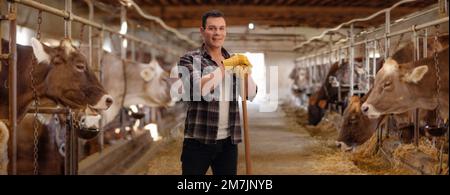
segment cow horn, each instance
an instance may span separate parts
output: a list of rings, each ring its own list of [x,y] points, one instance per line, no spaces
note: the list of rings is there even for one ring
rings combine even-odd
[[[66,55],[70,55],[71,53],[75,51],[75,48],[74,48],[70,39],[63,39],[60,45],[64,48]]]

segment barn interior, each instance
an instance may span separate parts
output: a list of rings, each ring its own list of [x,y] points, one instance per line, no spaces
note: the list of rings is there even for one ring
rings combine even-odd
[[[395,54],[416,61],[432,56],[437,63],[440,51],[448,49],[448,0],[357,0],[351,1],[333,0],[132,0],[1,0],[1,36],[3,40],[14,40],[18,45],[31,46],[33,37],[49,47],[58,47],[63,39],[69,39],[76,50],[83,51],[90,67],[105,88],[115,92],[114,103],[121,103],[112,117],[103,115],[95,128],[73,128],[69,122],[78,117],[62,110],[68,105],[46,106],[45,101],[40,102],[41,112],[35,108],[36,98],[31,98],[28,112],[23,119],[1,118],[5,125],[3,134],[9,133],[9,139],[3,142],[6,147],[0,147],[0,156],[9,160],[0,161],[0,174],[17,175],[41,174],[124,175],[181,175],[181,156],[188,104],[180,99],[164,102],[153,100],[151,105],[138,97],[127,100],[127,94],[134,90],[152,95],[167,88],[164,84],[150,84],[150,76],[143,89],[133,79],[143,77],[142,73],[127,79],[128,72],[138,72],[141,66],[150,67],[154,76],[161,74],[171,75],[185,53],[202,46],[203,41],[200,30],[202,14],[211,10],[219,10],[224,13],[227,34],[224,46],[229,52],[245,54],[253,66],[251,75],[258,87],[257,95],[253,101],[238,101],[244,141],[239,145],[237,175],[352,175],[448,175],[448,82],[442,83],[437,95],[447,95],[447,102],[439,102],[432,128],[419,117],[427,115],[412,104],[405,120],[408,125],[401,127],[392,112],[387,114],[363,141],[350,145],[341,140],[354,97],[363,98],[376,84],[377,72],[382,62]],[[20,84],[21,80],[11,81],[13,57],[10,44],[2,44],[2,65],[0,71],[4,88],[1,95],[2,109],[15,113],[10,107],[12,96],[7,100],[11,83]],[[335,99],[326,97],[322,106],[318,92],[325,90],[328,97],[331,89],[337,90]],[[342,68],[343,76],[328,76],[335,62]],[[412,43],[415,47],[410,53],[400,54],[396,52]],[[448,54],[443,75],[448,80]],[[17,78],[31,73],[16,71]],[[431,130],[441,131],[435,136],[429,134]],[[35,142],[45,143],[49,146],[45,148]],[[111,65],[105,64],[107,55]],[[361,104],[354,109],[361,111]],[[39,125],[34,125],[33,121],[40,121]],[[127,86],[136,84],[136,89]],[[206,174],[213,174],[210,168]]]

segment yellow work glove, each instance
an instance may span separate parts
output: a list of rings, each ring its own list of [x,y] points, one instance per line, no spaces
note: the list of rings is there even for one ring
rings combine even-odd
[[[242,54],[237,54],[221,62],[224,64],[226,72],[235,73],[238,77],[242,77],[246,74],[244,73],[251,74],[251,71],[252,65],[246,56]]]

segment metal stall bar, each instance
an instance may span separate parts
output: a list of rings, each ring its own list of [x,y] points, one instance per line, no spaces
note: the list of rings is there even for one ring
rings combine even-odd
[[[309,58],[305,58],[306,63],[308,71],[309,77],[308,79],[309,85],[311,89],[311,93],[314,93],[313,89],[315,88],[311,85],[313,84],[312,78],[313,76],[312,72],[312,68],[311,63]]]
[[[385,44],[384,59],[386,60],[389,56],[390,58],[390,51],[389,53],[390,45],[390,37],[388,36],[390,33],[390,28],[391,24],[390,17],[390,11],[387,11],[385,14],[385,36],[384,40]]]
[[[433,26],[444,23],[449,22],[449,17],[445,17],[439,19],[428,22],[421,24],[416,25],[415,28],[416,30],[420,30]],[[414,31],[410,28],[407,28],[405,29],[393,32],[390,33],[382,36],[366,40],[370,42],[374,41],[375,42],[387,38],[385,37],[389,38],[400,35],[406,33],[408,33]],[[341,49],[347,49],[351,46],[348,45],[346,46],[340,46],[337,48],[333,49],[333,51],[335,51]],[[355,41],[354,46],[355,46],[363,44],[367,41],[365,40],[362,41],[356,42]],[[377,47],[376,45],[375,43],[375,47]]]
[[[420,109],[416,108],[413,115],[414,117],[414,145],[416,146],[416,150],[418,148],[419,144],[419,139],[420,135],[419,128],[419,110]],[[419,38],[417,32],[417,31],[415,28],[415,26],[412,26],[413,35],[414,47],[414,61],[416,61],[420,59],[420,49]]]
[[[349,21],[341,24],[334,28],[324,31],[321,35],[310,38],[308,41],[304,42],[297,46],[292,49],[295,51],[307,44],[308,44],[315,40],[321,39],[327,34],[331,32],[336,31],[340,29],[345,26],[358,22],[366,21],[370,20],[383,13],[389,12],[400,5],[407,3],[414,2],[417,0],[404,0],[395,4],[389,8],[384,9],[369,16],[365,18],[355,19]]]
[[[88,60],[89,66],[91,66],[92,68],[93,62],[93,43],[92,39],[93,35],[92,30],[92,26],[88,26],[88,41],[89,49]],[[89,11],[89,16],[88,16],[90,21],[94,21],[94,7],[92,1],[93,0],[83,0],[87,3]],[[97,66],[93,68],[97,70],[99,69],[98,64],[96,64]],[[81,41],[83,40],[79,40]],[[80,43],[81,46],[81,42]]]
[[[341,89],[341,85],[339,81],[338,84],[338,103],[339,101],[338,110],[340,114],[342,114],[343,108],[343,104],[341,104],[342,102]],[[337,51],[338,51],[338,66],[342,65],[341,64],[342,56],[342,50],[340,46]]]
[[[378,50],[377,45],[377,41],[375,40],[372,41],[373,45],[373,59],[372,72],[371,76],[373,79],[371,83],[371,87],[375,84],[373,83],[376,75],[377,63],[377,58],[376,53],[380,53],[376,50]]]
[[[64,17],[64,30],[65,38],[71,39],[72,32],[72,1],[70,0],[65,0],[65,12],[69,15],[66,17]]]
[[[122,60],[127,58],[127,38],[123,36],[121,36],[121,50],[120,55],[121,53],[121,58]],[[127,12],[125,6],[121,6],[121,14],[120,18],[121,26],[121,31],[123,30],[122,28],[124,24],[127,24],[126,17]],[[122,35],[127,33],[126,30],[125,32],[121,32]]]
[[[102,83],[102,85],[104,80],[103,77],[103,66],[101,62],[101,58],[103,54],[103,50],[102,45],[103,45],[104,31],[102,27],[102,31],[101,29],[98,36],[98,46],[99,48],[97,50],[97,63],[99,67],[99,79]],[[104,148],[104,132],[101,128],[103,128],[104,123],[104,117],[102,117],[102,120],[100,120],[100,135],[98,139],[99,139],[99,146],[100,144],[99,152],[102,152]]]
[[[8,2],[9,26],[9,56],[8,60],[9,66],[9,99],[9,119],[8,124],[11,134],[10,142],[12,147],[12,154],[11,158],[12,168],[12,174],[15,175],[17,174],[17,56],[16,33],[16,25],[17,7],[16,3],[12,2]]]
[[[88,25],[101,30],[102,29],[111,33],[117,34],[124,37],[129,40],[137,42],[162,50],[167,50],[167,52],[173,55],[177,56],[181,55],[180,53],[175,51],[175,50],[169,48],[165,48],[161,46],[139,38],[138,37],[126,34],[122,35],[118,32],[118,30],[107,27],[103,25],[78,16],[74,14],[70,14],[56,8],[48,6],[44,4],[31,0],[10,0],[10,1],[18,3],[40,10],[59,16],[64,18],[68,18],[70,20],[78,22],[83,24]]]
[[[354,48],[355,50],[354,45],[354,25],[353,22],[350,26],[349,36],[350,38],[350,43],[349,47],[350,53],[349,59],[350,67],[350,88],[349,97],[352,97],[354,94],[354,59],[355,57]]]
[[[365,90],[365,94],[370,88],[370,45],[366,38],[365,45],[365,64],[366,78],[367,80]]]
[[[68,113],[67,118],[67,124],[69,128],[67,132],[66,133],[66,149],[70,152],[66,152],[65,159],[69,162],[66,162],[67,167],[65,167],[65,174],[68,175],[76,175],[78,171],[78,139],[76,130],[75,130],[72,125],[73,125],[72,119],[73,121],[73,117],[72,113]],[[64,17],[64,37],[67,39],[71,39],[72,35],[72,0],[65,0],[65,10],[64,10],[68,15],[68,17]]]

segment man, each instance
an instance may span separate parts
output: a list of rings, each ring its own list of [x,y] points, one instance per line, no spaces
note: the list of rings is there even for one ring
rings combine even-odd
[[[201,47],[184,55],[178,64],[179,72],[189,72],[189,79],[181,77],[185,88],[190,87],[186,92],[190,94],[188,103],[188,109],[185,124],[184,140],[181,158],[183,175],[204,175],[210,166],[214,175],[236,175],[238,154],[237,144],[241,142],[241,130],[238,100],[237,93],[240,89],[240,82],[239,75],[226,71],[222,62],[224,60],[231,57],[229,53],[223,47],[226,36],[226,25],[223,13],[214,10],[206,13],[202,16],[202,25],[200,29],[201,35],[204,41]],[[248,99],[252,100],[256,95],[257,88],[255,83],[250,74],[248,75]]]

